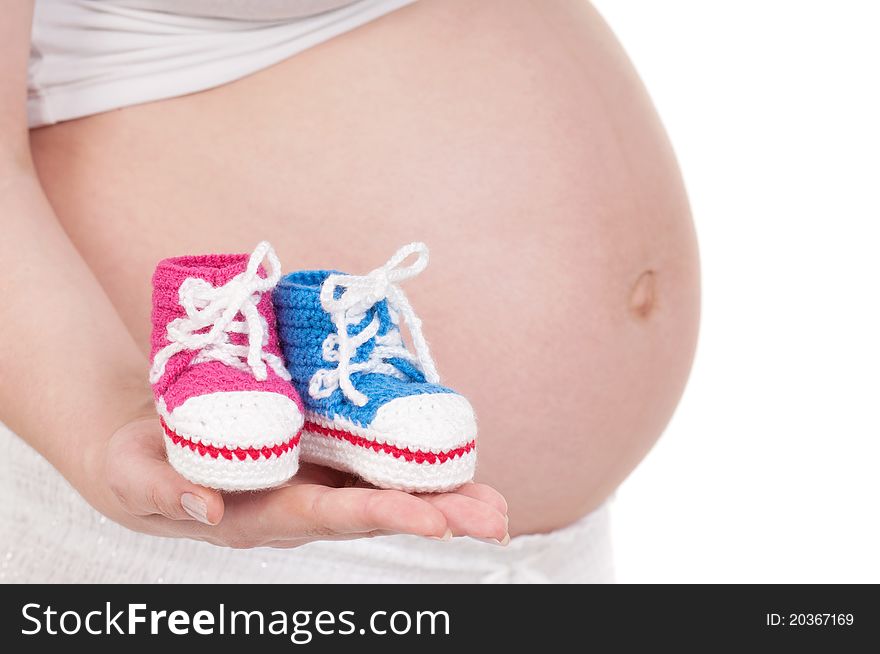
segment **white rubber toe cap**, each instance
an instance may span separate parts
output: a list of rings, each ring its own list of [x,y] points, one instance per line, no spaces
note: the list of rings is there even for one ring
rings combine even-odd
[[[467,444],[476,439],[477,429],[475,414],[470,404],[463,396],[452,393],[421,394],[397,398],[380,407],[369,427],[370,432],[381,435],[388,443],[413,450],[437,452],[451,450]]]
[[[303,416],[295,402],[282,394],[262,391],[236,391],[213,393],[192,397],[169,413],[161,399],[158,404],[158,410],[168,427],[178,435],[194,442],[228,448],[258,448],[286,443],[299,432],[303,424]]]

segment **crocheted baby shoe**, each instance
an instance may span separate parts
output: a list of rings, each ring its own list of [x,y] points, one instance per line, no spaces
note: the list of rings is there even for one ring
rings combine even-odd
[[[223,490],[234,491],[270,488],[286,481],[297,472],[299,435],[303,422],[302,405],[281,358],[270,291],[281,277],[279,260],[269,244],[263,241],[251,255],[210,255],[173,258],[159,262],[153,277],[152,347],[150,379],[164,432],[168,460],[177,471],[194,483]],[[260,265],[264,258],[268,260],[268,273]]]
[[[283,277],[274,294],[281,343],[294,384],[304,399],[306,410],[301,446],[303,460],[350,472],[380,487],[416,492],[448,491],[472,479],[476,460],[476,423],[473,409],[464,397],[441,385],[420,324],[398,283],[421,272],[428,263],[428,249],[423,243],[414,243],[400,249],[386,264],[365,276],[355,276],[329,271],[298,272]],[[409,353],[398,329],[401,315],[409,327],[416,355]],[[399,267],[412,253],[419,256],[411,266]]]

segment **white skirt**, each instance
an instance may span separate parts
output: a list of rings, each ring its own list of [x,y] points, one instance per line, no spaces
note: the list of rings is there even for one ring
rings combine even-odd
[[[0,583],[123,583],[237,583],[241,582],[328,583],[604,583],[613,581],[608,509],[606,505],[567,528],[546,534],[515,537],[506,549],[463,538],[444,543],[405,535],[343,542],[320,542],[289,550],[233,550],[191,540],[154,537],[133,532],[110,521],[93,509],[46,460],[0,423],[0,531]]]

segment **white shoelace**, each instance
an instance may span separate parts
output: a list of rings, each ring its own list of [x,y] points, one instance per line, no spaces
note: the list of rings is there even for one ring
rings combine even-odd
[[[215,360],[244,371],[249,371],[260,382],[267,378],[267,363],[281,379],[290,380],[290,376],[280,357],[263,350],[268,342],[268,324],[257,308],[262,293],[273,289],[281,277],[280,261],[269,243],[264,241],[259,244],[249,258],[246,270],[219,287],[215,287],[205,280],[191,277],[184,280],[179,289],[179,302],[186,312],[186,316],[171,321],[167,327],[168,345],[156,353],[150,372],[150,382],[155,384],[164,373],[167,362],[175,355],[185,350],[198,350],[199,354],[192,360],[192,364]],[[229,341],[232,333],[247,334],[248,345],[238,345]],[[268,259],[268,275],[264,278],[257,273],[263,259]],[[243,320],[234,319],[241,312]],[[196,333],[209,327],[208,332]]]
[[[345,397],[358,406],[364,406],[369,399],[354,387],[349,376],[356,372],[379,373],[406,379],[404,374],[386,360],[396,358],[408,361],[421,371],[429,383],[439,383],[439,376],[422,332],[420,321],[397,283],[415,276],[424,270],[428,262],[428,250],[426,244],[417,242],[400,248],[385,265],[363,276],[332,274],[323,283],[320,294],[321,306],[328,312],[337,331],[328,335],[323,344],[323,357],[325,361],[338,363],[334,369],[318,369],[310,380],[309,394],[316,399],[329,397],[337,388],[341,388]],[[411,354],[405,347],[399,331],[393,330],[382,336],[377,336],[380,325],[378,314],[359,333],[349,336],[348,326],[359,324],[374,304],[386,299],[392,321],[398,325],[399,316],[403,317],[410,331],[416,355]],[[359,347],[374,338],[376,343],[367,361],[355,363],[350,362]],[[414,263],[406,267],[399,267],[412,254],[419,255]],[[337,287],[342,289],[341,296],[335,297]]]

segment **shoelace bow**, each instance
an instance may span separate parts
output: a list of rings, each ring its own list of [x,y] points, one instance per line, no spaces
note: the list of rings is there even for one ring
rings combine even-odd
[[[319,369],[310,380],[309,393],[315,399],[329,397],[339,387],[347,399],[358,406],[364,406],[369,399],[354,387],[350,377],[354,372],[372,372],[405,378],[403,373],[386,360],[396,358],[408,361],[421,371],[429,383],[439,383],[439,376],[422,332],[421,324],[404,293],[397,283],[416,276],[426,268],[428,261],[428,249],[425,244],[416,242],[400,248],[384,265],[363,276],[332,274],[323,282],[320,294],[321,306],[329,313],[337,333],[328,335],[323,344],[323,359],[329,362],[337,362],[337,367],[330,369]],[[416,356],[406,349],[398,330],[392,330],[383,335],[377,335],[381,324],[378,315],[358,333],[349,336],[348,327],[360,323],[371,308],[382,299],[386,301],[394,324],[401,315],[411,334]],[[352,364],[351,360],[360,346],[375,338],[375,345],[367,361]],[[400,265],[413,254],[419,255],[413,264],[404,267]],[[337,298],[336,289],[343,289]]]
[[[150,383],[156,383],[163,374],[168,361],[178,353],[186,350],[199,352],[192,364],[215,360],[244,371],[248,371],[260,382],[267,378],[267,363],[281,379],[290,380],[290,376],[280,357],[263,350],[268,342],[268,325],[257,309],[261,294],[274,288],[281,276],[280,262],[269,242],[261,242],[250,256],[246,270],[219,287],[215,287],[205,280],[197,278],[186,278],[179,288],[179,302],[186,312],[186,316],[171,321],[167,327],[168,345],[156,353],[150,372]],[[247,346],[231,343],[229,335],[234,333],[247,335]],[[265,258],[268,262],[268,273],[265,278],[258,275],[259,266]],[[239,312],[244,320],[235,320]]]

